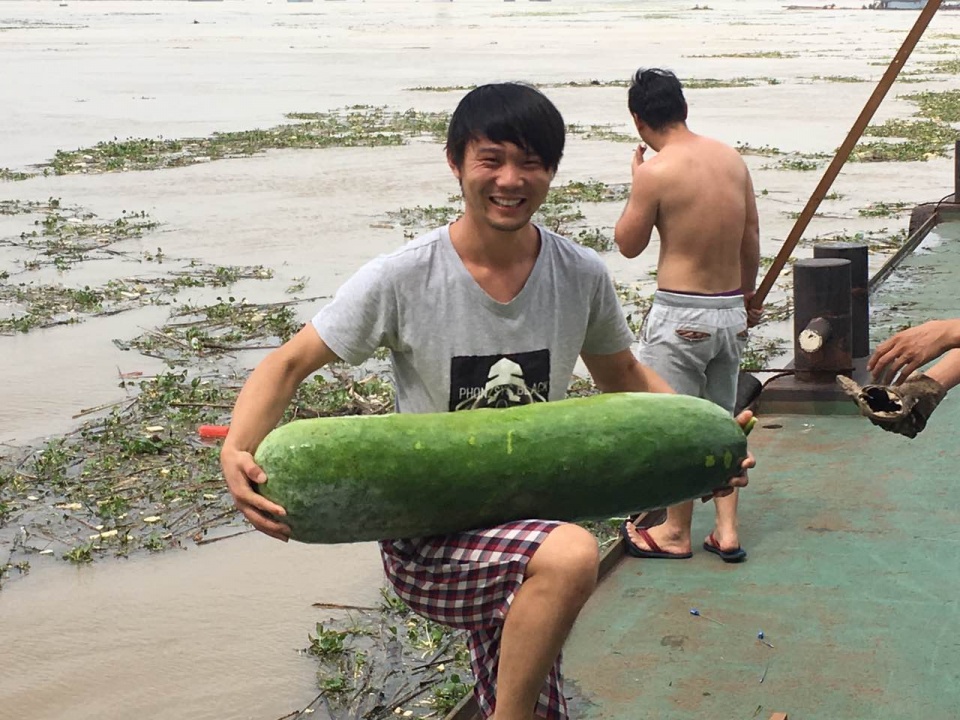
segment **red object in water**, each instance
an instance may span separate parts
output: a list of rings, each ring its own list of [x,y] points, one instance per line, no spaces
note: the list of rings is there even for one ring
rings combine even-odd
[[[198,433],[201,438],[208,439],[226,438],[230,426],[214,425],[201,425],[198,429]]]

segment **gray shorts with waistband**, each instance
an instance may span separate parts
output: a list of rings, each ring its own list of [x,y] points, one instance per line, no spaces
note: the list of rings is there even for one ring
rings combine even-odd
[[[705,398],[732,412],[736,402],[737,383],[742,353],[747,340],[747,316],[742,295],[713,296],[689,295],[658,290],[641,329],[638,356],[640,362],[654,369],[678,393]]]

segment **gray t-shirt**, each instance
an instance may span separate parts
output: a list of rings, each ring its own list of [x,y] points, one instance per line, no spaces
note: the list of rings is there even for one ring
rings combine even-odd
[[[333,300],[311,320],[320,337],[340,358],[351,364],[361,364],[380,346],[390,349],[396,385],[398,411],[420,413],[494,406],[498,407],[564,398],[579,353],[612,354],[628,348],[633,340],[605,266],[597,254],[538,226],[542,241],[539,256],[521,292],[507,304],[494,300],[476,283],[451,243],[448,227],[441,227],[365,265],[339,289]]]

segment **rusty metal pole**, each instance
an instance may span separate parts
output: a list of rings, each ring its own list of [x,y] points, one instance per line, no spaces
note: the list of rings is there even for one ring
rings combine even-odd
[[[870,354],[869,339],[869,292],[868,249],[866,244],[843,242],[832,242],[815,244],[813,251],[814,258],[837,258],[850,260],[851,287],[852,355],[854,359],[866,357]]]
[[[794,359],[795,377],[798,382],[832,382],[837,374],[852,371],[852,336],[851,313],[852,304],[850,260],[836,258],[811,258],[797,261],[794,265]]]
[[[761,306],[803,234],[806,228],[842,167],[918,42],[943,0],[927,0],[926,4],[860,113],[801,212],[783,245],[750,301],[752,308]]]

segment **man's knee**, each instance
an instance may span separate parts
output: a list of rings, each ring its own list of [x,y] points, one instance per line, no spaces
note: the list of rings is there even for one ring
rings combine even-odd
[[[553,530],[531,559],[527,569],[527,577],[542,576],[555,580],[562,592],[569,593],[571,597],[583,601],[591,594],[596,585],[599,566],[599,550],[597,541],[593,535],[581,527],[571,524],[564,524]]]

